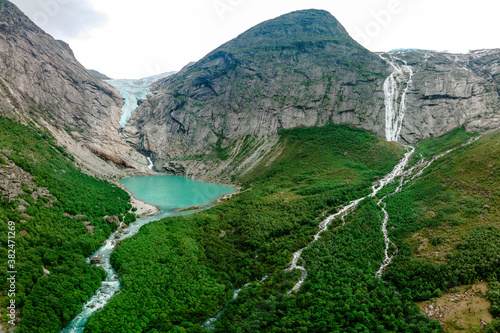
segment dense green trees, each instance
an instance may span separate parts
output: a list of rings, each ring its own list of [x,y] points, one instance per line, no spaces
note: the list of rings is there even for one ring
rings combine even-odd
[[[43,134],[5,118],[0,118],[0,148],[13,151],[5,156],[33,176],[35,187],[31,188],[25,184],[20,198],[27,203],[26,215],[15,209],[19,204],[19,200],[0,200],[0,257],[7,258],[7,241],[8,221],[16,222],[16,236],[15,240],[17,280],[16,307],[20,309],[22,318],[17,332],[36,333],[58,332],[80,311],[82,305],[98,287],[104,276],[104,271],[85,262],[84,258],[94,252],[116,227],[103,220],[104,215],[124,215],[130,209],[129,194],[117,187],[83,174],[74,164],[61,147],[56,146],[53,140],[47,135]],[[7,290],[6,271],[7,260],[1,260],[0,288],[4,297]],[[45,188],[50,192],[50,196],[31,196],[40,188]],[[87,232],[84,220],[94,227],[94,234]],[[3,298],[1,306],[5,308],[8,298]],[[51,273],[44,276],[42,265]],[[71,218],[75,215],[85,215],[79,218]],[[127,216],[128,221],[133,220],[132,216]],[[9,170],[4,162],[2,167]]]
[[[216,329],[217,332],[386,332],[438,332],[440,328],[439,324],[424,317],[408,295],[398,293],[395,287],[387,284],[374,276],[383,258],[384,245],[380,230],[381,221],[377,207],[373,199],[367,199],[346,220],[346,226],[326,234],[303,253],[308,273],[306,282],[298,293],[289,297],[283,295],[283,290],[275,290],[273,278],[262,287],[255,286],[242,291],[239,298],[230,304]],[[293,284],[293,276],[284,276],[282,282],[288,290]]]
[[[436,162],[424,173],[423,180],[411,183],[402,193],[391,196],[386,200],[390,217],[390,235],[399,247],[398,255],[382,281],[374,276],[383,258],[384,245],[381,230],[381,217],[375,199],[368,198],[347,218],[344,226],[334,230],[342,221],[335,221],[321,239],[302,253],[308,276],[299,293],[286,295],[300,277],[300,271],[284,272],[293,252],[307,244],[316,230],[322,213],[328,214],[350,200],[366,195],[373,180],[389,172],[402,152],[401,148],[379,141],[371,134],[341,126],[323,128],[282,131],[282,138],[286,143],[286,149],[273,165],[259,167],[244,179],[244,186],[252,190],[240,194],[228,202],[196,215],[168,219],[148,225],[135,237],[122,243],[111,258],[122,276],[123,290],[103,311],[93,316],[87,328],[90,332],[113,332],[120,328],[124,332],[201,332],[201,323],[223,309],[214,329],[220,332],[440,332],[440,325],[421,314],[413,301],[437,296],[452,286],[482,278],[494,279],[498,272],[498,226],[473,222],[484,217],[483,206],[498,201],[497,179],[484,185],[489,191],[489,201],[470,194],[464,179],[456,186],[466,193],[449,191],[449,179],[464,162],[457,159],[461,156],[482,155],[466,151],[477,146],[459,148],[456,152]],[[414,246],[410,236],[424,228],[436,228],[445,225],[463,229],[464,239],[449,255],[446,263],[441,264],[414,258]],[[470,136],[461,129],[439,139],[433,139],[420,145],[419,154],[429,157],[465,142]],[[449,246],[450,240],[442,234],[437,234],[428,242],[435,246]],[[491,283],[489,296],[493,303],[492,314],[496,312],[497,288]],[[255,281],[241,290],[236,300],[229,300],[233,290],[250,281]],[[436,207],[436,201],[442,206],[435,214],[424,213]],[[437,171],[450,166],[447,177]],[[196,306],[196,310],[186,311],[186,304]],[[493,137],[486,145],[499,141]],[[475,162],[469,160],[472,169]],[[266,275],[267,279],[257,284]]]
[[[489,134],[473,144],[459,148],[434,163],[418,182],[414,183],[404,191],[387,199],[387,209],[391,217],[391,238],[396,241],[400,249],[398,255],[384,277],[399,289],[407,291],[415,301],[427,300],[440,294],[455,286],[471,284],[480,279],[487,280],[495,291],[500,271],[500,214],[498,210],[500,200],[500,181],[499,162],[500,134]],[[419,149],[430,155],[438,153],[450,147],[450,142],[457,146],[468,138],[464,130],[457,130],[444,136],[419,145]],[[420,243],[416,243],[411,237],[418,230],[421,237],[427,237],[429,241],[428,249],[419,249]],[[425,257],[425,251],[440,254],[444,258],[441,262],[417,257],[416,253]],[[495,301],[490,312],[498,318],[499,314],[495,312]]]
[[[499,317],[500,230],[498,209],[500,205],[498,135],[488,136],[470,146],[460,148],[434,163],[419,180],[409,183],[402,192],[386,198],[390,236],[399,248],[398,254],[381,281],[374,276],[383,258],[384,243],[381,231],[381,213],[374,198],[366,198],[345,220],[345,225],[336,229],[343,221],[335,221],[321,239],[305,250],[302,257],[309,275],[299,292],[286,296],[300,277],[300,271],[285,272],[292,253],[310,242],[322,217],[337,210],[339,206],[369,193],[372,182],[390,171],[402,154],[403,148],[378,139],[372,134],[342,126],[330,125],[324,128],[301,128],[281,132],[285,150],[274,163],[267,165],[265,161],[242,181],[245,188],[251,189],[209,210],[193,215],[166,219],[144,226],[139,234],[122,242],[112,255],[112,262],[119,273],[123,288],[105,308],[92,316],[86,328],[87,332],[203,332],[202,323],[223,310],[213,330],[220,332],[440,332],[440,324],[422,315],[413,302],[437,296],[451,287],[486,278],[489,282],[488,298],[492,301],[491,314]],[[22,198],[30,203],[27,212],[32,218],[21,226],[27,233],[17,239],[19,281],[18,304],[23,306],[23,319],[18,332],[55,332],[80,310],[81,305],[99,285],[104,271],[86,264],[83,258],[93,252],[115,227],[102,220],[102,215],[121,215],[128,223],[136,217],[129,213],[128,195],[116,187],[81,174],[50,140],[22,126],[0,118],[10,126],[0,126],[2,144],[16,150],[9,158],[33,174],[38,187],[47,187],[57,200],[31,198],[27,187]],[[441,138],[433,139],[419,145],[417,153],[429,157],[465,142],[470,136],[461,129]],[[19,203],[2,201],[0,205],[1,240],[4,245],[7,222],[21,220],[20,213],[13,209]],[[416,257],[420,247],[413,237],[417,232],[425,236],[432,251],[446,251],[441,262]],[[82,221],[67,215],[83,214],[95,228],[95,234],[88,234]],[[250,282],[235,300],[230,300],[234,290]],[[43,276],[42,263],[51,274]],[[488,329],[493,332],[498,320]]]
[[[270,166],[262,166],[244,180],[245,186],[251,189],[216,207],[196,215],[168,219],[145,226],[137,236],[122,243],[112,256],[112,260],[121,276],[124,288],[103,311],[94,315],[87,326],[88,332],[114,332],[120,327],[128,327],[122,332],[148,332],[155,329],[171,332],[199,332],[203,321],[220,311],[235,289],[250,281],[258,281],[268,274],[267,280],[245,287],[236,300],[229,302],[216,326],[216,332],[278,332],[387,331],[391,330],[434,331],[440,326],[420,315],[417,308],[405,294],[401,295],[374,276],[383,256],[384,243],[380,228],[381,220],[375,202],[370,198],[351,216],[345,227],[326,233],[322,239],[303,253],[309,275],[298,295],[284,296],[300,276],[300,272],[285,272],[293,251],[306,245],[316,233],[321,214],[336,210],[338,206],[368,193],[372,180],[389,172],[401,156],[402,149],[379,140],[375,135],[343,126],[330,126],[323,128],[297,129],[282,132],[282,138],[287,146],[278,160]]]

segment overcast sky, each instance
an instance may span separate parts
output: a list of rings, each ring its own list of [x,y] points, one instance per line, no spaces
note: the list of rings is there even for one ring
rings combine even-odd
[[[97,70],[113,78],[139,78],[174,70],[178,70],[189,62],[198,60],[215,48],[261,22],[295,10],[315,8],[329,11],[341,22],[353,38],[372,51],[387,51],[399,48],[412,48],[466,52],[471,49],[488,48],[500,48],[499,27],[500,2],[496,0],[261,0],[54,0],[11,0],[37,24],[57,39],[61,39],[70,44],[78,60],[87,68]]]

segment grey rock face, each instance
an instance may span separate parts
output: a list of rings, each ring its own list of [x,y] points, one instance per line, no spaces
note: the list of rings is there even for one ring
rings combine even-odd
[[[127,166],[147,169],[147,160],[122,142],[119,136],[120,127],[118,123],[121,114],[122,98],[114,89],[97,78],[83,67],[75,58],[69,46],[61,41],[57,41],[34,24],[14,5],[6,0],[0,0],[0,115],[15,118],[25,123],[27,118],[39,126],[47,128],[66,149],[75,156],[77,161],[97,174],[118,174],[122,172],[114,166]]]
[[[111,78],[106,75],[95,70],[89,69],[89,73],[90,71],[93,75],[99,79],[104,81],[105,80],[112,80],[112,78]]]
[[[169,159],[173,157],[208,152],[218,142],[225,145],[246,135],[261,137],[275,135],[280,129],[301,126],[322,126],[329,122],[351,124],[383,134],[384,105],[382,85],[389,72],[387,64],[376,55],[369,52],[352,39],[334,17],[323,11],[312,10],[295,12],[258,25],[212,52],[199,62],[164,80],[159,81],[152,86],[153,96],[142,103],[124,130],[124,138],[137,149],[151,154],[157,159]]]
[[[207,180],[231,179],[248,171],[262,161],[280,154],[283,148],[278,143],[278,130],[304,126],[323,126],[329,122],[348,124],[374,132],[385,139],[385,125],[384,82],[394,69],[378,55],[366,50],[350,37],[338,21],[327,12],[316,10],[297,11],[260,24],[218,48],[196,63],[190,64],[176,74],[156,82],[151,87],[153,94],[141,104],[123,131],[118,124],[123,100],[117,92],[78,63],[68,45],[47,35],[7,0],[0,0],[0,114],[48,129],[88,172],[101,175],[122,175],[139,170],[149,172],[147,159],[137,151],[152,157],[157,169]],[[433,136],[439,136],[461,125],[474,132],[500,127],[500,50],[478,50],[465,55],[420,51],[390,53],[410,65],[414,73],[406,98],[407,108],[401,131],[400,142],[412,143]],[[230,147],[230,158],[216,161],[207,158],[218,147]],[[256,139],[253,148],[244,152],[244,140],[247,136]]]
[[[168,161],[170,162],[166,162],[163,166],[163,168],[166,172],[175,174],[176,175],[185,176],[186,174],[186,163],[181,161]]]
[[[337,20],[325,11],[310,10],[296,12],[262,23],[215,50],[197,63],[189,65],[177,74],[152,85],[153,95],[143,102],[123,131],[123,137],[128,143],[157,160],[165,161],[164,169],[179,174],[196,175],[195,164],[208,169],[209,175],[213,168],[198,162],[170,162],[175,157],[209,153],[218,145],[225,147],[248,135],[258,138],[274,136],[281,129],[305,126],[322,126],[331,121],[338,124],[349,124],[372,131],[385,139],[385,110],[383,84],[394,68],[379,56],[366,50],[351,38]],[[406,61],[414,73],[406,98],[407,108],[401,131],[400,142],[411,143],[434,136],[439,136],[457,127],[466,126],[470,131],[499,127],[500,50],[482,50],[463,55],[421,51],[396,52],[391,55]]]
[[[398,52],[392,55],[406,61],[413,68],[414,74],[410,88],[407,95],[407,108],[401,133],[401,141],[411,143],[434,136],[439,136],[458,127],[465,126],[469,129],[477,131],[498,128],[498,118],[500,114],[499,82],[500,64],[500,50],[484,50],[480,51],[474,51],[468,54],[454,54],[423,51]]]

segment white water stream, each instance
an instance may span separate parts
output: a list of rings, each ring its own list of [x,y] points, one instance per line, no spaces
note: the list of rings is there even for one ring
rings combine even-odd
[[[147,157],[148,163],[149,163],[148,168],[151,170],[153,170],[153,167],[154,165],[150,157]]]
[[[405,113],[406,113],[406,96],[412,82],[413,71],[406,61],[397,58],[392,55],[387,59],[380,55],[380,57],[389,63],[394,70],[384,82],[384,87],[386,114],[385,118],[386,124],[386,137],[387,141],[398,141],[400,134]],[[303,265],[302,252],[309,247],[320,238],[321,234],[327,230],[330,223],[340,216],[344,222],[345,215],[355,208],[361,201],[368,197],[375,197],[379,191],[392,182],[398,177],[403,175],[410,159],[416,148],[407,146],[408,150],[393,170],[376,184],[372,186],[372,192],[367,196],[352,201],[342,208],[336,213],[323,220],[319,225],[319,229],[314,238],[307,246],[295,252],[289,266],[286,271],[291,271],[297,269],[302,272],[301,278],[288,293],[288,295],[299,290],[307,277],[307,271]],[[378,205],[384,214],[382,227],[382,231],[385,243],[384,255],[384,259],[375,276],[381,277],[383,271],[390,263],[397,250],[393,253],[389,254],[391,242],[388,236],[387,225],[389,218],[387,211],[385,209],[384,197],[378,201]],[[398,191],[402,189],[402,180],[400,186],[395,190]],[[302,259],[302,265],[297,264]]]
[[[450,149],[432,158],[428,161],[421,159],[416,165],[405,171],[411,157],[415,153],[415,148],[410,146],[405,146],[408,150],[393,170],[382,179],[376,185],[372,186],[372,191],[369,195],[352,201],[347,205],[343,207],[336,213],[326,218],[320,223],[318,232],[314,237],[313,241],[303,248],[293,254],[293,258],[286,271],[291,271],[298,268],[302,273],[300,280],[295,285],[288,293],[288,295],[299,290],[307,276],[307,270],[302,266],[298,265],[298,262],[301,258],[303,251],[309,247],[320,238],[321,234],[328,229],[328,225],[335,219],[341,217],[344,221],[344,217],[351,211],[363,200],[368,197],[375,197],[378,192],[385,186],[393,182],[400,176],[400,182],[395,191],[381,198],[377,203],[383,214],[382,231],[385,243],[384,258],[380,266],[375,275],[379,278],[381,278],[384,270],[387,268],[396,254],[398,249],[390,239],[388,235],[387,225],[389,220],[389,215],[385,208],[385,204],[384,200],[391,195],[400,192],[403,186],[416,178],[421,176],[426,169],[436,160],[448,154],[459,147]],[[460,146],[466,146],[478,140],[482,136],[478,136],[470,139]],[[390,253],[391,243],[395,249]]]
[[[252,284],[252,282],[251,282],[244,284],[241,288],[233,290],[233,295],[228,302],[224,305],[223,309],[216,314],[216,316],[207,320],[203,323],[202,328],[206,330],[211,331],[215,329],[215,324],[219,318],[223,315],[224,309],[226,308],[230,301],[234,300],[238,297],[240,292],[244,289]],[[268,277],[268,275],[265,276],[257,283],[260,284],[265,281]]]
[[[102,283],[100,287],[83,307],[83,311],[76,317],[72,320],[68,327],[62,330],[61,333],[79,333],[83,332],[88,319],[94,312],[103,308],[116,293],[120,290],[121,286],[118,280],[117,275],[110,262],[110,256],[116,246],[117,242],[135,235],[143,225],[158,220],[167,216],[168,214],[163,213],[153,216],[140,218],[135,222],[131,223],[128,228],[124,229],[120,228],[112,234],[111,234],[102,247],[97,250],[94,254],[86,259],[89,264],[92,258],[102,256],[99,263],[95,265],[102,267],[106,273],[106,278]]]
[[[404,118],[406,111],[406,96],[408,91],[412,84],[413,70],[407,63],[407,62],[389,54],[387,59],[380,55],[381,58],[389,63],[394,70],[384,83],[385,106],[386,110],[385,119],[386,124],[385,131],[387,141],[394,141],[398,142],[400,135]]]
[[[383,187],[393,182],[396,178],[402,174],[410,159],[415,150],[413,147],[408,147],[408,151],[390,173],[388,174],[375,185],[372,186],[372,192],[366,196],[352,201],[342,208],[336,213],[329,216],[320,223],[318,231],[311,242],[305,247],[299,250],[293,254],[293,258],[286,271],[291,271],[295,269],[301,270],[302,274],[300,279],[288,293],[288,295],[299,290],[301,286],[304,282],[307,276],[307,270],[302,266],[298,265],[298,262],[302,255],[302,252],[309,247],[320,238],[321,234],[327,230],[332,221],[339,217],[343,219],[352,210],[363,200],[368,197],[375,197],[378,192],[383,189]],[[386,244],[385,257],[383,265],[387,266],[390,262],[388,251],[390,240],[388,237],[386,228],[388,219],[387,213],[385,213],[384,224],[382,230]],[[381,202],[383,199],[379,200],[379,207]]]

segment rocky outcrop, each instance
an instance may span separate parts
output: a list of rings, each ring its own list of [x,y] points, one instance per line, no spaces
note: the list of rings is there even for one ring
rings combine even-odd
[[[107,223],[112,224],[114,223],[115,224],[119,227],[120,225],[120,221],[118,217],[119,216],[105,216],[104,219],[105,219]]]
[[[95,70],[89,69],[89,73],[90,72],[97,78],[104,81],[105,80],[112,80],[112,78],[108,77],[108,76]]]
[[[176,175],[185,176],[186,174],[186,164],[189,164],[185,161],[167,161],[163,166],[163,168],[166,172],[175,174]]]
[[[409,143],[435,136],[439,136],[458,127],[465,126],[471,130],[478,131],[491,129],[500,127],[500,100],[499,96],[500,50],[483,50],[471,52],[467,54],[455,54],[426,51],[406,51],[391,53],[392,57],[406,61],[413,70],[414,74],[406,98],[407,107],[401,133],[401,141]]]
[[[217,160],[212,153],[217,147],[230,148],[238,156],[237,141],[249,136],[257,139],[275,136],[282,129],[304,126],[322,126],[331,121],[338,124],[349,124],[377,133],[381,138],[386,138],[386,127],[383,83],[395,68],[384,59],[392,58],[409,65],[414,73],[406,95],[406,112],[399,138],[400,142],[411,143],[434,136],[439,136],[457,127],[466,126],[470,130],[483,130],[500,126],[499,108],[500,58],[499,50],[482,50],[463,55],[423,51],[403,51],[386,54],[374,54],[365,49],[352,39],[336,19],[327,12],[316,10],[294,12],[260,24],[218,48],[197,63],[187,66],[177,74],[159,81],[152,86],[153,95],[142,103],[123,132],[123,138],[138,150],[153,158],[156,168],[183,175],[204,179],[223,174],[228,176],[244,172],[237,165]],[[211,164],[206,160],[189,156],[212,156]],[[228,170],[221,171],[221,164]]]
[[[11,117],[31,126],[48,129],[61,145],[75,157],[77,162],[90,173],[101,175],[124,174],[125,168],[131,167],[147,171],[147,159],[125,144],[119,136],[120,128],[118,122],[121,114],[122,98],[113,88],[88,71],[76,60],[72,51],[66,43],[54,39],[39,28],[14,5],[6,0],[0,0],[0,115]]]
[[[98,256],[94,256],[94,257],[90,259],[90,263],[93,264],[100,264],[102,260],[103,256],[103,254],[99,254]]]
[[[234,141],[229,147],[225,148],[226,153],[222,154],[213,153],[201,156],[189,156],[181,160],[168,161],[162,164],[157,162],[155,167],[165,171],[165,172],[210,182],[237,185],[239,176],[242,176],[255,169],[255,167],[261,164],[267,165],[272,162],[282,153],[286,146],[286,142],[280,139],[278,135],[259,138],[241,138]]]
[[[33,176],[18,166],[12,161],[9,158],[11,152],[7,150],[2,150],[0,153],[0,173],[0,200],[5,200],[9,201],[18,200],[20,204],[17,209],[22,212],[26,211],[26,206],[30,205],[18,196],[28,194],[23,189],[23,185],[30,189],[31,196],[36,200],[40,197],[50,197],[50,194],[46,188],[38,187],[34,181]]]

